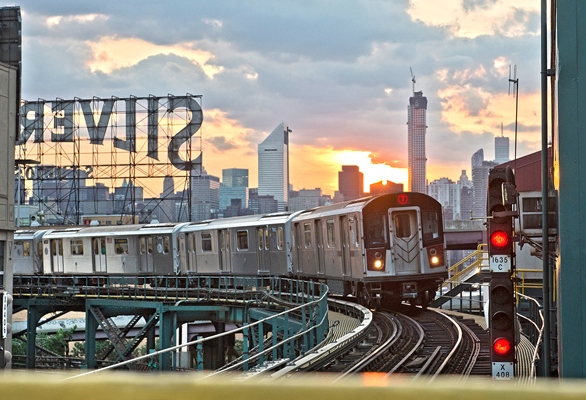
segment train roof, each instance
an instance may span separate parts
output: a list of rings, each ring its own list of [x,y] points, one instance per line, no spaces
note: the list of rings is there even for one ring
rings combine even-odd
[[[47,238],[56,237],[102,236],[122,236],[158,233],[170,233],[182,224],[131,224],[129,225],[111,225],[89,226],[77,226],[54,230],[46,234]]]
[[[276,224],[285,223],[290,220],[300,212],[280,212],[282,213],[258,214],[246,216],[224,218],[220,219],[208,220],[190,223],[184,227],[183,231],[190,231],[210,229],[217,229],[243,226],[260,226],[270,224]]]
[[[441,209],[441,204],[431,197],[426,194],[411,192],[396,193],[365,197],[359,199],[322,206],[303,211],[294,219],[299,220],[311,219],[354,212],[358,212],[369,209],[377,210],[381,208],[398,207],[404,207],[417,206],[425,208],[432,207],[430,208]]]
[[[359,199],[337,203],[329,205],[321,206],[306,210],[302,211],[296,218],[296,220],[301,220],[309,218],[315,218],[321,216],[336,215],[342,213],[347,213],[359,211],[363,209],[364,207],[373,197],[365,197]]]
[[[44,235],[45,233],[51,231],[49,230],[48,230],[26,229],[19,229],[15,231],[14,235],[14,239],[17,240],[21,240],[32,239],[40,237]]]

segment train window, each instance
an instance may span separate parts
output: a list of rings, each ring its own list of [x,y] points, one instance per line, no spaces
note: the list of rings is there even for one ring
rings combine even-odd
[[[146,241],[145,237],[140,237],[140,254],[145,254],[146,252]]]
[[[283,229],[282,227],[278,227],[277,230],[277,246],[278,250],[282,250],[284,247],[284,238]]]
[[[84,251],[83,250],[83,241],[80,239],[73,239],[70,241],[71,253],[73,255],[83,255]]]
[[[387,220],[385,215],[376,215],[374,214],[366,216],[365,227],[366,241],[368,246],[375,246],[386,245],[388,241],[387,230]]]
[[[43,246],[41,241],[40,241],[38,242],[37,243],[37,256],[40,255],[42,255],[43,251],[42,252]]]
[[[14,244],[15,253],[20,256],[25,257],[29,257],[30,255],[30,242],[26,241],[15,241]]]
[[[237,250],[248,250],[248,231],[246,230],[239,230],[241,231],[237,231]]]
[[[163,236],[163,254],[168,254],[170,250],[170,237],[168,236]]]
[[[327,220],[326,223],[327,242],[327,246],[332,248],[336,246],[335,239],[335,227],[334,220]]]
[[[55,255],[59,255],[59,256],[63,255],[63,243],[61,239],[57,239],[52,241],[52,253],[55,257]]]
[[[201,236],[202,246],[201,244],[202,250],[203,251],[212,251],[212,238],[211,233],[202,233]]]
[[[128,254],[128,239],[126,238],[117,238],[114,240],[115,244],[115,253],[120,255],[121,254]]]
[[[153,254],[153,238],[149,236],[148,238],[147,236],[147,250],[148,254]]]
[[[357,218],[352,216],[349,220],[349,224],[350,236],[351,243],[354,243],[355,247],[360,247],[359,238],[360,237],[358,229]]]
[[[268,227],[265,231],[265,249],[268,250],[269,250],[269,231]]]
[[[23,253],[22,248],[23,246],[21,241],[15,241],[14,244],[14,251],[16,255],[20,255]]]
[[[412,236],[411,229],[411,224],[410,215],[407,213],[395,213],[394,216],[394,228],[395,236],[399,238],[408,238]]]
[[[435,239],[439,237],[439,220],[437,212],[427,211],[422,211],[423,240],[428,240]]]
[[[189,234],[187,237],[188,241],[187,239],[188,252],[193,253],[195,253],[196,249],[196,247],[195,234]]]
[[[259,228],[257,232],[258,234],[258,250],[262,250],[264,246],[264,230],[261,228]]]
[[[309,223],[305,223],[304,226],[304,242],[305,248],[309,249],[310,248],[312,247],[311,225],[310,223]]]

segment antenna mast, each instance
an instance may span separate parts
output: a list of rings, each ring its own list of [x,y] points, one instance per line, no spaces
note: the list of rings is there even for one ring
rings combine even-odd
[[[509,96],[511,93],[511,84],[513,88],[516,101],[515,108],[515,134],[514,141],[515,139],[514,154],[514,158],[516,162],[517,156],[517,135],[518,113],[518,90],[519,80],[517,77],[517,67],[515,64],[514,69],[513,76],[511,79],[511,67],[509,64],[509,80],[508,78],[509,86]]]

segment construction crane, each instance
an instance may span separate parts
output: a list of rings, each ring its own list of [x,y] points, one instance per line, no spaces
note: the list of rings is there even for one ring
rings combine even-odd
[[[416,80],[411,67],[410,68],[411,77],[412,85],[412,89],[414,95],[415,92],[415,86]]]

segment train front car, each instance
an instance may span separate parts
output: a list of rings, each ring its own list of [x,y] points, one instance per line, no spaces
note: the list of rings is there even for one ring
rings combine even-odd
[[[445,263],[445,245],[441,204],[426,194],[405,192],[396,194],[389,194],[376,197],[367,202],[361,211],[364,236],[365,271],[362,289],[360,293],[363,302],[370,305],[386,304],[393,305],[403,300],[426,307],[433,298],[440,284],[447,276],[447,269]]]
[[[42,239],[43,235],[49,230],[29,230],[23,229],[15,231],[14,238],[13,261],[13,272],[15,276],[32,275],[39,275],[43,274],[43,260]]]

